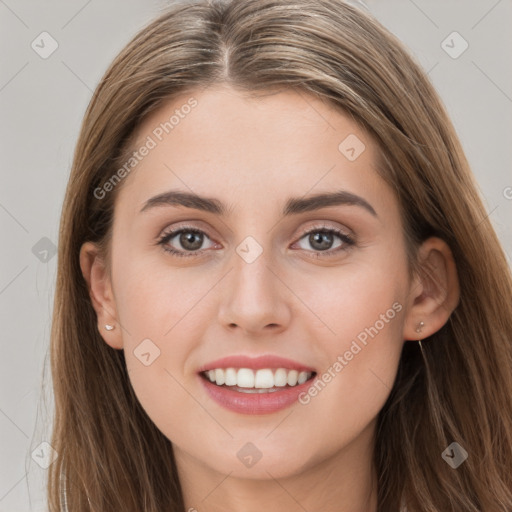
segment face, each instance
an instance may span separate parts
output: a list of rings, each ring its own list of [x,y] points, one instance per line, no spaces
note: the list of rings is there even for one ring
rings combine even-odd
[[[403,228],[395,195],[376,171],[378,147],[352,119],[312,96],[286,91],[251,99],[224,85],[176,97],[145,120],[138,130],[134,147],[138,152],[116,200],[111,257],[113,302],[119,347],[124,349],[129,375],[138,399],[158,428],[172,441],[178,460],[234,476],[259,478],[291,476],[349,451],[355,446],[369,446],[377,415],[387,399],[395,377],[403,342],[404,315],[410,289]]]

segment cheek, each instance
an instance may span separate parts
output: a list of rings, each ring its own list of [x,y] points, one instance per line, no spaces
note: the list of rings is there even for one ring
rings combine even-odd
[[[327,437],[344,436],[351,432],[355,433],[366,427],[381,409],[390,393],[395,378],[403,343],[402,332],[405,307],[403,301],[405,286],[405,266],[390,264],[391,258],[372,265],[361,265],[357,268],[339,269],[339,275],[332,274],[328,282],[322,283],[322,279],[315,280],[315,287],[309,287],[308,305],[322,321],[316,329],[318,353],[323,363],[322,372],[317,378],[317,382],[301,400],[309,415],[318,419],[317,423]],[[328,427],[333,421],[344,427],[342,432]]]
[[[127,364],[131,384],[141,406],[157,428],[170,440],[174,443],[190,445],[190,437],[199,427],[199,431],[215,428],[215,424],[205,412],[205,409],[194,400],[194,393],[189,390],[187,383],[179,372],[168,366],[169,359],[163,354],[149,366],[144,366],[135,358],[130,358]]]
[[[129,343],[135,343],[146,337],[154,339],[164,345],[169,343],[171,338],[186,325],[188,330],[197,325],[198,319],[194,317],[201,313],[200,302],[216,284],[219,278],[204,272],[172,268],[148,258],[144,261],[142,257],[138,264],[119,264],[119,278],[115,283],[117,313],[126,330],[123,334],[127,336]]]
[[[311,313],[311,317],[316,324],[315,317],[322,321],[318,328],[323,330],[324,334],[323,338],[330,353],[348,348],[351,341],[360,334],[359,340],[364,343],[366,330],[376,325],[378,331],[383,333],[382,338],[390,337],[391,332],[400,332],[400,321],[395,320],[403,306],[401,302],[405,288],[405,272],[399,270],[400,265],[391,265],[383,260],[372,263],[357,263],[338,268],[322,269],[326,272],[318,272],[314,278],[295,276],[293,282]]]
[[[192,417],[197,415],[198,424],[205,420],[200,408],[195,406],[187,389],[188,383],[184,375],[184,369],[191,353],[204,337],[203,333],[205,322],[202,300],[219,279],[214,276],[191,276],[191,272],[180,272],[167,267],[161,269],[155,265],[136,265],[123,261],[117,266],[119,279],[115,282],[116,306],[118,316],[123,327],[122,333],[125,357],[131,383],[139,402],[157,426],[167,435],[171,432],[177,436],[184,427],[184,421],[172,411],[187,411]],[[186,425],[194,418],[188,418]]]

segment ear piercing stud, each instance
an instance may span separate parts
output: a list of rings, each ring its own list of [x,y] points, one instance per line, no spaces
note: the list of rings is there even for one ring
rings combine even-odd
[[[114,325],[106,324],[105,327],[106,330],[109,331],[113,330],[115,327]]]
[[[423,321],[420,321],[417,328],[416,327],[416,332],[419,333],[421,332],[422,328],[425,324]],[[418,344],[420,349],[423,356],[424,357],[423,347],[420,339],[418,339]]]

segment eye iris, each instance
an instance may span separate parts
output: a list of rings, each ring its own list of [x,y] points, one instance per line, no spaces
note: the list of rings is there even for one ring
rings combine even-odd
[[[332,244],[333,233],[325,232],[317,232],[309,236],[309,241],[311,244],[311,246],[319,250],[325,250],[329,249]],[[318,241],[319,246],[315,245]]]
[[[192,251],[197,250],[201,247],[203,240],[202,234],[188,231],[181,234],[179,239],[180,243],[183,247]],[[193,242],[195,238],[195,243]]]

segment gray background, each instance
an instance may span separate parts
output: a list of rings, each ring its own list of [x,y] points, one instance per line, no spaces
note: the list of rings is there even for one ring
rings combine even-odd
[[[166,5],[165,1],[119,0],[86,0],[31,2],[23,0],[0,0],[1,69],[0,74],[1,150],[0,222],[2,237],[0,281],[0,304],[2,332],[0,366],[0,512],[44,511],[44,486],[46,470],[38,465],[48,460],[49,448],[40,444],[50,438],[52,403],[48,366],[48,349],[57,258],[53,256],[52,247],[57,244],[59,215],[81,120],[92,92],[109,63],[134,34]],[[512,70],[510,63],[512,44],[511,20],[512,0],[451,1],[401,0],[367,0],[366,7],[386,26],[403,41],[427,71],[442,98],[455,125],[475,174],[490,217],[510,259],[512,250],[512,174],[510,170],[512,139]],[[45,30],[59,43],[57,50],[44,60],[30,45]],[[457,58],[453,58],[442,48],[442,42],[456,30],[470,46]],[[444,43],[452,53],[460,51],[463,41],[457,36]]]

